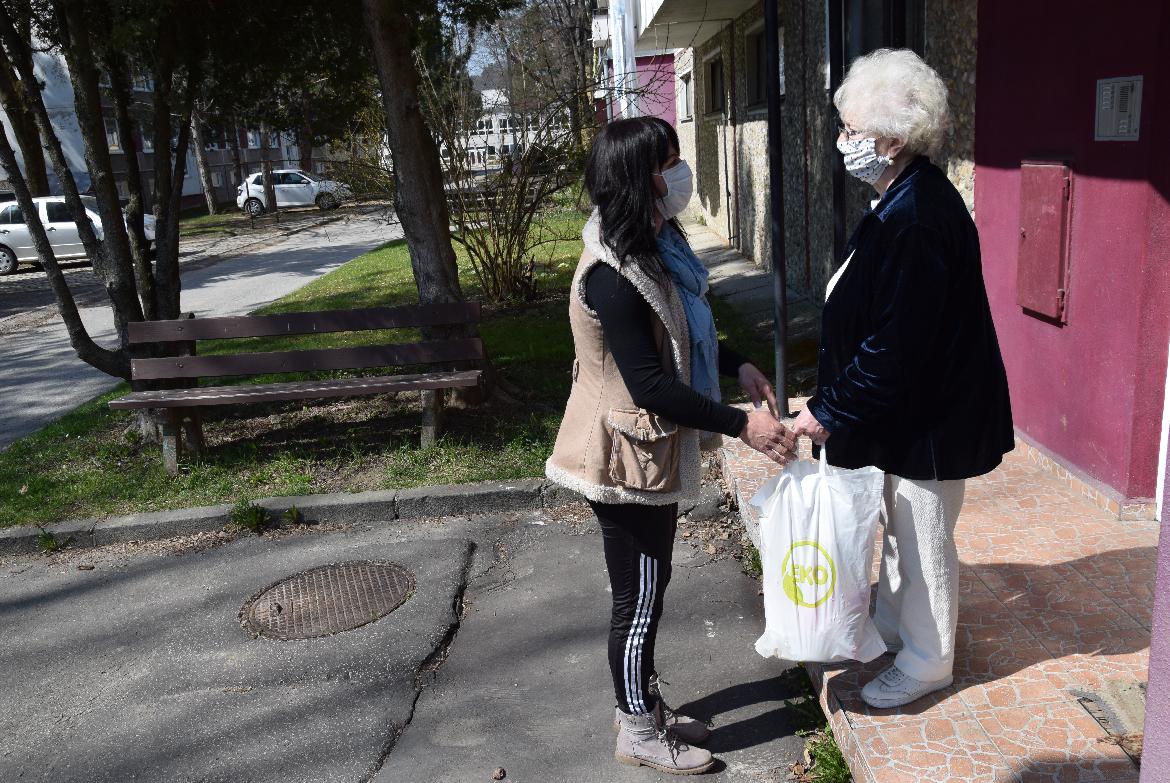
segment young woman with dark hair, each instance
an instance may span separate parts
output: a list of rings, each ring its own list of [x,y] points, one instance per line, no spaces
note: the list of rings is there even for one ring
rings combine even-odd
[[[584,250],[572,284],[569,313],[575,348],[572,391],[546,474],[550,479],[585,496],[599,519],[612,591],[609,661],[616,695],[617,760],[677,774],[700,773],[714,764],[710,753],[699,746],[710,733],[702,723],[670,711],[661,699],[654,662],[655,637],[669,578],[679,499],[696,496],[700,487],[700,435],[710,433],[738,437],[782,465],[795,458],[793,434],[777,421],[775,397],[766,377],[756,367],[719,342],[706,296],[707,271],[691,250],[676,217],[690,200],[693,185],[689,166],[679,158],[678,138],[672,126],[657,118],[632,118],[612,122],[598,135],[586,166],[585,185],[596,208],[583,232]],[[720,403],[718,375],[735,376],[758,408],[748,412]]]

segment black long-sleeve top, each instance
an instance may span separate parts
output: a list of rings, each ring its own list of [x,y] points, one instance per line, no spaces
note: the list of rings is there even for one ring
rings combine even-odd
[[[663,370],[659,350],[654,338],[653,320],[656,316],[650,305],[630,282],[607,264],[596,264],[585,279],[586,302],[597,314],[612,356],[635,404],[680,426],[721,433],[736,438],[744,428],[747,415],[744,411],[715,401],[696,391],[676,376]],[[719,349],[719,373],[734,377],[746,360],[720,340]]]

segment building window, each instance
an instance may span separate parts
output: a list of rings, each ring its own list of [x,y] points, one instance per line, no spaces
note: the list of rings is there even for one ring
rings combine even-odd
[[[129,194],[128,183],[124,180],[118,180],[116,183],[117,192],[120,199],[129,199]]]
[[[479,132],[490,132],[493,127],[493,123],[491,117],[478,119],[476,125],[476,130]]]
[[[223,186],[223,177],[221,172],[217,170],[213,170],[211,173],[211,180],[214,187],[218,188]]]
[[[724,78],[723,63],[721,57],[715,57],[706,64],[707,85],[706,96],[706,112],[710,114],[717,113],[723,114],[726,109],[726,96]]]
[[[766,59],[766,38],[762,29],[748,35],[746,41],[746,99],[748,108],[756,108],[764,106],[767,102],[768,74]],[[778,49],[779,53],[779,70],[777,77],[780,88],[780,96],[784,95],[784,76],[783,27],[779,31]]]
[[[248,149],[260,149],[260,135],[258,131],[252,130],[248,130],[246,133],[246,145]]]
[[[132,79],[132,86],[133,90],[141,92],[153,92],[153,81],[144,75],[140,74],[135,74]]]
[[[680,76],[678,91],[678,115],[681,120],[690,120],[693,118],[694,106],[694,98],[692,74],[689,72]]]
[[[141,132],[141,145],[143,153],[152,153],[154,149],[153,135]]]
[[[325,163],[321,161],[315,162],[315,173],[320,174],[325,174]]]
[[[104,122],[106,137],[109,151],[114,152],[121,151],[120,142],[118,132],[118,127],[116,119],[111,117],[105,117]]]

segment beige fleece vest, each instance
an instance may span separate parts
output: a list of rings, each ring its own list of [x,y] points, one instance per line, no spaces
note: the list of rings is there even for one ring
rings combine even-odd
[[[571,286],[569,314],[576,356],[573,366],[573,385],[553,451],[545,466],[547,478],[596,502],[664,505],[696,496],[700,490],[701,466],[698,432],[675,424],[635,405],[610,353],[597,314],[586,305],[584,286],[588,272],[597,263],[609,264],[633,284],[657,315],[654,326],[664,369],[686,379],[690,376],[689,334],[684,307],[672,283],[659,284],[633,263],[619,265],[611,250],[600,243],[599,220],[596,211],[583,230],[584,249]]]

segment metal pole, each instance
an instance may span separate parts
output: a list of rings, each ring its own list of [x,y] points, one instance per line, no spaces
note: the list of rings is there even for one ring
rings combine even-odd
[[[777,0],[764,0],[765,25],[766,91],[767,95],[768,123],[771,257],[774,283],[774,329],[776,380],[775,388],[781,416],[791,415],[788,404],[787,339],[788,328],[783,183],[783,143],[781,117],[779,34]]]

